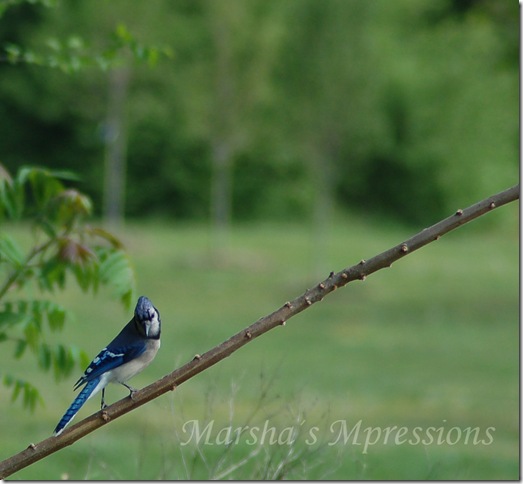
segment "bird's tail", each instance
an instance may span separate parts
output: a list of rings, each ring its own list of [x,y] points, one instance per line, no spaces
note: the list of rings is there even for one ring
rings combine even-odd
[[[96,388],[100,382],[100,376],[88,382],[75,399],[70,406],[63,416],[58,424],[55,429],[53,435],[57,436],[61,433],[74,417],[83,405],[95,392]]]

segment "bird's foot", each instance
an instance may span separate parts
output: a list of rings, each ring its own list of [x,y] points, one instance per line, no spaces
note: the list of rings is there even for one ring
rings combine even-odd
[[[133,401],[134,399],[134,394],[139,390],[135,388],[128,385],[124,383],[122,383],[129,391],[130,392],[129,396]]]

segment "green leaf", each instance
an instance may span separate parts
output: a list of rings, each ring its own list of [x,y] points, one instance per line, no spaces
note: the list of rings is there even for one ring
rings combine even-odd
[[[108,249],[101,257],[101,262],[99,272],[100,281],[105,284],[113,288],[114,294],[120,298],[124,305],[128,308],[132,302],[134,290],[134,272],[130,262],[126,254],[120,250]]]
[[[32,317],[32,322],[41,333],[42,328],[43,316],[46,311],[46,307],[45,302],[36,300],[34,301],[30,301],[27,305],[28,308]]]
[[[10,328],[16,325],[26,324],[30,318],[29,314],[22,313],[15,311],[10,307],[10,308],[5,307],[0,313],[0,328]]]
[[[92,203],[89,198],[78,191],[73,189],[68,189],[59,193],[51,202],[49,213],[55,223],[63,226],[70,227],[74,221],[82,217],[90,215],[92,211]]]
[[[52,37],[54,38],[48,38],[45,43],[47,47],[51,49],[52,50],[57,51],[57,52],[62,50],[62,45],[59,39]]]
[[[62,345],[57,345],[54,349],[52,354],[53,362],[54,375],[57,380],[61,378],[69,375],[74,368],[76,361],[73,352],[68,348]]]
[[[59,305],[51,302],[47,302],[46,306],[46,310],[48,322],[49,326],[52,331],[58,331],[63,329],[67,315],[66,309]]]
[[[91,358],[87,352],[74,345],[70,345],[69,350],[71,354],[74,361],[78,364],[81,371],[82,371],[90,364]]]
[[[18,359],[22,357],[24,353],[27,346],[27,342],[23,340],[18,340],[17,343],[15,350],[14,357],[16,359]]]
[[[9,63],[15,64],[16,63],[21,59],[22,55],[22,49],[18,46],[14,44],[9,43],[4,45],[4,48],[7,55],[7,59]]]
[[[31,323],[27,324],[24,330],[24,335],[26,344],[34,351],[36,351],[41,337],[41,333],[38,327],[34,322],[29,322]]]
[[[71,267],[72,272],[75,276],[77,282],[81,289],[85,292],[92,288],[95,293],[98,287],[98,280],[97,275],[96,264],[92,264],[76,264]]]
[[[125,24],[121,23],[119,24],[118,24],[115,30],[115,34],[117,38],[125,44],[129,44],[129,43],[133,42],[134,39],[132,35],[127,28]]]
[[[83,49],[85,46],[85,41],[80,37],[76,35],[72,36],[70,36],[67,40],[67,45],[70,49],[77,50]]]
[[[23,211],[24,201],[24,194],[19,185],[13,179],[5,167],[0,162],[0,217],[7,216],[8,218],[16,220],[20,217]]]
[[[17,268],[21,268],[24,263],[24,256],[22,251],[16,242],[9,236],[3,233],[0,237],[0,262],[4,261],[8,261]]]
[[[51,363],[52,359],[51,355],[51,351],[48,345],[46,344],[41,344],[38,349],[38,363],[41,368],[45,370],[49,370]]]
[[[61,289],[65,288],[66,274],[66,265],[60,262],[56,258],[52,258],[44,263],[37,274],[37,279],[40,289],[52,292],[55,286]]]
[[[62,184],[46,170],[38,169],[34,169],[29,176],[29,182],[32,194],[36,203],[37,208],[42,209],[50,202],[53,197],[58,196],[63,189]]]
[[[43,316],[41,312],[37,310],[32,312],[32,316],[26,323],[23,332],[26,342],[33,352],[37,352],[40,342],[42,338],[42,325]]]
[[[23,387],[23,405],[31,411],[35,410],[37,404],[44,405],[44,403],[40,393],[38,389],[27,381],[25,381]]]
[[[4,386],[12,388],[11,400],[13,401],[17,400],[20,395],[22,395],[23,401],[23,405],[27,408],[33,411],[38,403],[43,405],[43,400],[37,388],[25,380],[16,378],[9,374],[4,375],[3,382]]]
[[[12,401],[15,401],[17,398],[19,394],[21,389],[23,388],[23,384],[19,381],[18,380],[14,380],[12,383],[13,389],[12,397]]]

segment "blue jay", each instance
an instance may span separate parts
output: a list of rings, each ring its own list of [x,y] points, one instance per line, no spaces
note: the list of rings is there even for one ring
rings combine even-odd
[[[160,346],[161,321],[159,312],[147,297],[141,296],[138,300],[133,317],[112,342],[97,355],[74,386],[74,390],[85,384],[85,385],[64,415],[54,430],[54,435],[58,436],[74,417],[86,401],[102,389],[101,405],[102,409],[106,407],[104,399],[105,388],[109,383],[114,382],[124,385],[130,392],[131,397],[136,390],[125,383],[128,380],[140,372],[149,365],[154,358]]]

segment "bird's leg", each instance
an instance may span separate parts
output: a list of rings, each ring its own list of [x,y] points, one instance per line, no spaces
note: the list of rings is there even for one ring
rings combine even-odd
[[[101,402],[101,410],[102,410],[108,406],[105,403],[104,396],[105,392],[105,388],[102,389]]]
[[[130,398],[133,399],[134,393],[136,393],[138,390],[130,386],[125,383],[121,382],[121,384],[127,388],[130,392]]]

